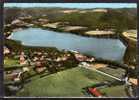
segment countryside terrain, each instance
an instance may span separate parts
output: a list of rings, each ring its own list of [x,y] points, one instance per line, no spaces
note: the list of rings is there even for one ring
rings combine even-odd
[[[9,51],[8,55],[5,53],[4,65],[5,72],[4,74],[6,95],[9,96],[67,96],[65,97],[71,96],[76,97],[83,96],[91,96],[85,94],[84,88],[100,83],[105,82],[112,83],[111,86],[98,89],[104,97],[123,97],[132,96],[130,91],[126,89],[126,83],[123,84],[122,78],[128,71],[128,77],[136,79],[136,64],[137,66],[136,57],[136,41],[133,41],[134,46],[130,47],[128,42],[124,40],[122,33],[127,32],[131,33],[125,36],[128,37],[128,36],[136,38],[135,34],[131,34],[133,32],[127,30],[137,30],[137,9],[133,8],[113,9],[79,9],[57,8],[13,8],[4,8],[4,25],[5,47],[7,47]],[[21,45],[20,41],[16,41],[9,38],[12,33],[18,29],[30,28],[28,27],[37,27],[50,30],[62,32],[69,32],[73,34],[101,38],[119,38],[129,47],[124,59],[123,63],[119,63],[115,61],[108,61],[104,59],[97,59],[94,57],[88,55],[84,55],[76,52],[66,51],[60,51],[56,48],[46,47],[34,47]],[[21,64],[21,60],[22,56],[25,61],[29,62],[25,64]],[[41,66],[35,62],[41,63],[44,62]],[[34,60],[38,58],[42,60]],[[19,75],[20,71],[23,74]],[[20,80],[14,80],[18,78]],[[137,85],[132,85],[135,87]],[[130,44],[132,45],[132,41]]]

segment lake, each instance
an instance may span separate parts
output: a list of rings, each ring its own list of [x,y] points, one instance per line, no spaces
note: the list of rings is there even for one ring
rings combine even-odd
[[[113,60],[122,62],[123,57],[126,49],[126,46],[118,39],[106,39],[102,38],[86,37],[72,34],[68,33],[65,32],[65,33],[56,32],[48,30],[44,30],[40,28],[27,28],[29,29],[24,29],[19,31],[13,32],[11,36],[11,39],[15,40],[19,40],[21,41],[23,45],[32,46],[38,46],[51,47],[55,47],[59,49],[60,50],[64,49],[67,50],[75,50],[80,52],[84,54],[88,54],[89,55],[94,56],[97,58],[101,58],[109,60]]]

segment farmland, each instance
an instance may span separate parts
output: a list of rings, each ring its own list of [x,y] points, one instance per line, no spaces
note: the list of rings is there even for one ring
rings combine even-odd
[[[93,85],[93,84],[105,81],[114,81],[114,80],[108,77],[100,75],[100,74],[94,71],[93,71],[78,67],[77,67],[75,68],[74,68],[63,71],[40,78],[41,77],[37,76],[31,80],[31,82],[26,84],[24,88],[25,89],[20,90],[17,94],[17,96],[75,96],[73,97],[81,96],[85,96],[82,92],[82,88],[86,87],[87,86]],[[126,96],[125,92],[124,91],[124,86],[116,86],[114,89],[114,87],[103,89],[101,90],[104,92],[110,96]],[[115,91],[122,91],[116,94],[115,95]]]

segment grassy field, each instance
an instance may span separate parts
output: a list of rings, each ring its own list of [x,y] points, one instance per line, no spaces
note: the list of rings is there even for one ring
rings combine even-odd
[[[109,74],[114,76],[120,78],[123,76],[121,75],[125,73],[125,70],[121,68],[116,68],[116,69],[108,67],[104,67],[106,68],[99,68],[98,70],[102,71]]]
[[[17,93],[17,96],[75,96],[85,96],[82,92],[82,88],[92,85],[92,84],[108,80],[111,81],[113,81],[114,80],[110,78],[105,76],[100,75],[100,74],[93,71],[78,67],[74,68],[63,71],[50,75],[40,78],[39,76],[35,76],[29,83],[25,84],[24,88]],[[109,94],[111,96],[123,96],[124,93],[120,93],[125,91],[121,88],[109,88],[111,89],[106,89],[106,91],[104,91],[107,95],[107,90]],[[121,92],[116,92],[119,91]]]
[[[4,64],[5,66],[3,67],[11,67],[15,65],[19,65],[19,60],[13,59],[12,59],[5,57],[4,60]]]
[[[124,89],[124,85],[117,85],[119,86],[108,87],[110,88],[106,88],[99,90],[102,92],[106,92],[106,94],[109,94],[108,97],[127,97],[126,92],[124,92],[125,90]]]

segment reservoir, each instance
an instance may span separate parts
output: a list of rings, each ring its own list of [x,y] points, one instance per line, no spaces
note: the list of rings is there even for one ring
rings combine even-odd
[[[17,40],[21,41],[23,45],[32,46],[36,46],[51,47],[55,47],[59,49],[60,50],[64,49],[67,50],[73,50],[78,51],[81,53],[89,55],[94,56],[97,58],[103,58],[103,59],[119,61],[119,62],[123,61],[123,57],[126,49],[126,46],[118,39],[112,39],[106,38],[108,39],[100,38],[88,37],[71,34],[70,33],[56,32],[48,30],[44,30],[40,28],[27,28],[29,29],[24,29],[19,31],[13,32],[10,39]]]

